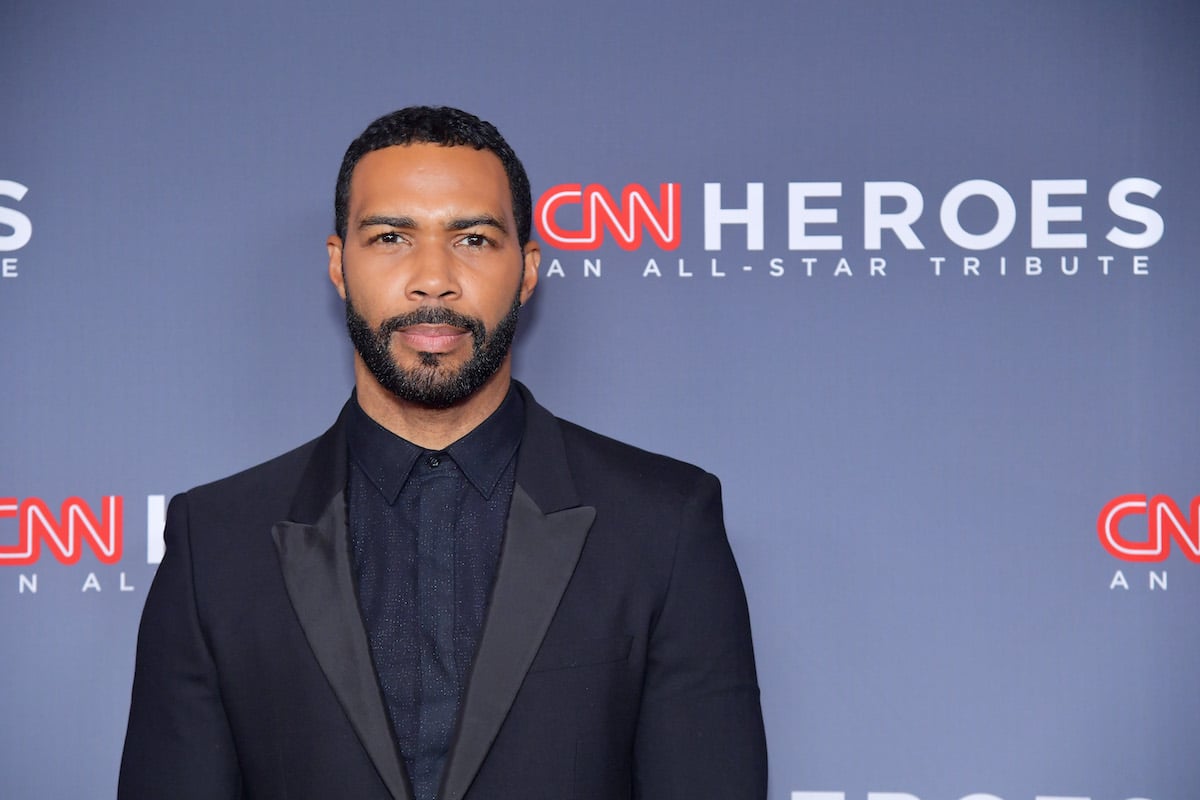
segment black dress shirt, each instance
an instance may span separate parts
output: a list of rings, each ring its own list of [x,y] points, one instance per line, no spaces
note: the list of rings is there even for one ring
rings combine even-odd
[[[514,486],[516,455],[525,426],[521,394],[511,389],[499,408],[477,428],[442,451],[428,451],[387,431],[364,413],[355,398],[347,429],[349,451],[348,502],[349,534],[359,602],[375,667],[401,755],[405,761],[416,800],[434,800],[456,724],[461,696],[478,642],[495,573]]]

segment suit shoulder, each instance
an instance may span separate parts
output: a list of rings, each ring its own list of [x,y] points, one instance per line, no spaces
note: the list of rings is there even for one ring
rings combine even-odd
[[[598,433],[566,420],[558,419],[572,470],[586,479],[589,473],[601,473],[607,481],[618,481],[637,491],[686,495],[696,491],[697,484],[707,480],[716,482],[716,478],[700,467],[672,457],[652,452]]]
[[[235,502],[241,498],[260,500],[271,495],[282,493],[289,496],[298,482],[320,438],[318,437],[287,452],[234,474],[193,488],[186,493],[190,500],[202,503],[206,501]]]

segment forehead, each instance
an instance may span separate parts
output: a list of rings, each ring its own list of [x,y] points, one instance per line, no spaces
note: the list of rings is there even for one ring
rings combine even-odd
[[[507,177],[500,159],[489,150],[477,150],[468,146],[447,146],[425,143],[413,143],[382,148],[365,154],[356,165],[350,180],[349,205],[352,217],[383,210],[412,212],[421,210],[486,211],[509,218],[512,213],[512,200]]]

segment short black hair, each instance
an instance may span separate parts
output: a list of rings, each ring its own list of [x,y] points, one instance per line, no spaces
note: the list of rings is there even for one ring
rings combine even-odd
[[[347,233],[349,192],[352,174],[359,160],[369,152],[392,146],[416,143],[428,143],[446,146],[470,146],[477,150],[488,150],[499,158],[505,170],[511,191],[514,217],[521,248],[529,241],[532,212],[530,185],[523,165],[494,125],[462,110],[448,107],[411,106],[388,114],[374,121],[348,146],[339,171],[335,193],[335,232],[344,241]]]

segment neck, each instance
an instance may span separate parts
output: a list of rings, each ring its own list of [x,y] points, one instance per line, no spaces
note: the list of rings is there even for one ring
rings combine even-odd
[[[511,357],[506,359],[499,370],[478,390],[458,404],[444,409],[432,408],[403,400],[381,386],[356,354],[355,359],[356,388],[358,401],[364,412],[385,429],[425,449],[440,450],[460,439],[487,419],[502,403],[508,391],[511,380]]]

